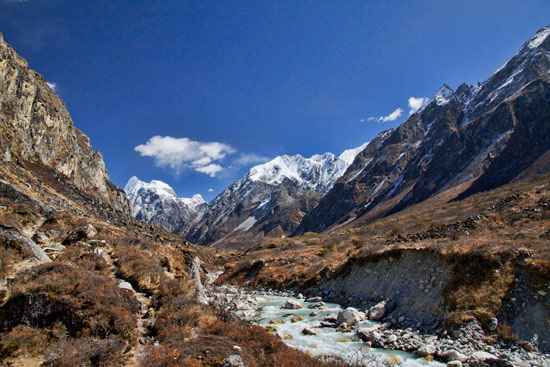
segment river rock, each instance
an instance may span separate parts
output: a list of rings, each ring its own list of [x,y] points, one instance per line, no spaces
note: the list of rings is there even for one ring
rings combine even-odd
[[[462,362],[458,360],[453,360],[455,361],[451,361],[447,363],[447,367],[462,367],[463,365],[463,363]]]
[[[308,315],[311,317],[314,317],[319,316],[319,313],[317,312],[312,312]]]
[[[322,297],[311,297],[306,300],[306,302],[316,303],[318,302],[322,302]]]
[[[303,307],[298,301],[292,300],[287,300],[285,304],[280,308],[285,309],[300,309]]]
[[[336,323],[337,321],[337,317],[332,315],[330,316],[325,317],[324,321],[332,323]]]
[[[417,350],[416,354],[421,357],[425,357],[429,355],[433,355],[436,353],[436,349],[435,346],[429,344],[423,346]]]
[[[307,306],[308,309],[319,309],[325,307],[325,303],[323,302],[317,302],[319,303],[315,303]]]
[[[231,355],[223,360],[221,364],[222,367],[245,367],[244,361],[242,359],[240,355]]]
[[[452,361],[457,360],[464,362],[469,358],[467,356],[453,349],[449,349],[451,350],[446,350],[442,352],[439,356],[444,359],[448,361]]]
[[[472,359],[477,360],[498,360],[498,357],[493,354],[483,351],[477,351],[472,354]]]
[[[361,321],[361,318],[358,310],[352,307],[349,307],[344,310],[343,310],[338,313],[336,322],[339,324],[345,323],[349,326],[355,325]]]
[[[389,343],[393,343],[397,342],[398,338],[395,334],[390,335],[387,339],[387,340]]]
[[[296,323],[304,320],[305,319],[301,316],[295,316],[291,318],[291,322],[294,323]]]
[[[369,319],[374,321],[378,321],[382,320],[384,316],[385,316],[387,311],[386,308],[386,301],[382,301],[374,306],[368,311],[368,315]]]
[[[302,334],[307,335],[309,335],[314,336],[318,334],[313,330],[310,328],[307,327],[302,330]]]

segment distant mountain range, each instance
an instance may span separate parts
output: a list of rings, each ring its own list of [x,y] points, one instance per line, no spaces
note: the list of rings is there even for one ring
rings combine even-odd
[[[484,82],[473,85],[462,84],[455,90],[444,84],[426,104],[397,128],[384,131],[369,143],[336,157],[332,153],[305,158],[299,155],[278,157],[267,163],[252,168],[247,175],[234,183],[211,202],[195,208],[173,194],[169,202],[162,193],[168,189],[158,183],[144,184],[149,189],[133,190],[127,186],[127,191],[136,216],[146,221],[164,226],[195,243],[220,246],[249,246],[265,237],[282,237],[310,231],[319,232],[353,222],[369,213],[374,218],[394,213],[451,188],[457,188],[456,200],[484,190],[491,189],[521,178],[550,171],[550,26],[541,29],[508,61]]]
[[[287,236],[294,232],[305,214],[313,209],[323,195],[330,190],[336,181],[353,161],[356,155],[366,147],[367,142],[360,147],[344,151],[339,157],[329,153],[305,158],[300,155],[286,156],[279,156],[268,162],[251,168],[247,175],[235,182],[209,203],[205,203],[198,194],[191,199],[179,198],[167,184],[157,181],[146,183],[134,177],[129,180],[125,188],[129,198],[136,218],[165,228],[182,235],[196,243],[228,245],[236,244],[240,246],[253,244],[265,236],[276,237]]]

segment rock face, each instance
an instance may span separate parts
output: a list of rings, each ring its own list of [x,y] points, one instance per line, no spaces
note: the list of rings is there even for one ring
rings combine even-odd
[[[130,213],[128,202],[123,191],[110,182],[101,153],[93,151],[88,137],[74,126],[64,103],[48,85],[42,76],[30,69],[26,60],[21,57],[6,43],[0,34],[0,161],[18,163],[38,161],[64,175],[78,188],[108,203],[119,211]]]
[[[333,187],[323,198],[315,209],[306,215],[295,234],[310,231],[320,232],[336,224],[360,217],[378,207],[383,203],[388,203],[377,215],[381,216],[399,211],[410,205],[423,201],[447,189],[465,183],[472,184],[456,198],[461,199],[477,192],[498,187],[515,179],[537,174],[550,172],[550,90],[550,27],[545,27],[522,46],[519,52],[485,82],[471,86],[463,84],[454,91],[444,84],[430,101],[396,129],[384,132],[371,142]]]

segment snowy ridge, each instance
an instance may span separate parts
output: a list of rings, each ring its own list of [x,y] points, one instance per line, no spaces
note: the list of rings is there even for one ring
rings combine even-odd
[[[291,156],[287,155],[279,156],[268,162],[251,168],[246,177],[249,181],[257,181],[276,186],[282,183],[285,179],[289,179],[305,190],[311,190],[322,193],[328,192],[332,187],[338,178],[340,178],[351,164],[359,152],[365,149],[368,144],[368,142],[358,147],[344,151],[340,156],[336,156],[332,153],[325,153],[321,155],[314,155],[308,159],[298,154]]]
[[[531,39],[527,41],[513,57],[507,61],[487,80],[467,99],[463,101],[466,106],[465,113],[465,118],[461,126],[469,124],[472,120],[494,107],[511,96],[523,86],[537,78],[548,76],[548,70],[547,66],[550,62],[550,42],[548,42],[550,34],[550,25],[539,30]]]
[[[370,142],[366,142],[360,146],[356,148],[346,150],[340,154],[339,158],[344,161],[348,163],[348,165],[351,165],[355,159],[355,158],[359,153],[365,149]]]

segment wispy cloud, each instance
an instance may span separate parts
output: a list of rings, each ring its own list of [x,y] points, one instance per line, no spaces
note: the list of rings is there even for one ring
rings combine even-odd
[[[55,92],[57,89],[57,84],[53,82],[46,82],[49,87]]]
[[[208,192],[212,192],[215,190],[213,188],[209,188],[208,191]]]
[[[204,173],[214,178],[217,173],[224,169],[220,164],[213,162],[219,162],[229,154],[237,153],[235,149],[229,145],[218,142],[204,142],[194,141],[187,138],[176,138],[168,136],[153,136],[144,144],[140,144],[134,148],[141,156],[152,157],[157,165],[161,167],[170,168],[178,175],[183,169],[193,169],[198,172]]]
[[[397,108],[397,109],[393,111],[393,112],[386,116],[374,117],[370,117],[366,120],[369,121],[376,121],[380,123],[385,122],[389,122],[394,121],[401,116],[403,112],[403,108]]]
[[[428,98],[422,97],[410,97],[408,100],[408,105],[410,109],[409,114],[409,116],[416,112],[419,109],[425,105],[429,100]]]
[[[242,154],[233,162],[235,165],[244,166],[252,165],[266,162],[270,160],[270,158],[263,156],[258,155],[253,153],[248,153],[250,154]]]

